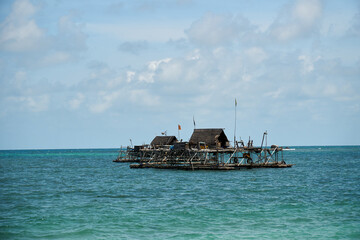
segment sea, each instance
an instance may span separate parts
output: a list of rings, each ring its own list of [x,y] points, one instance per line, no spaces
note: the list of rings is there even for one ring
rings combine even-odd
[[[285,169],[251,169],[231,171],[194,171],[151,169],[129,169],[129,163],[118,163],[112,162],[118,155],[118,149],[10,150],[0,150],[0,239],[360,239],[360,146],[323,146],[295,147],[283,152],[286,163],[296,165]]]

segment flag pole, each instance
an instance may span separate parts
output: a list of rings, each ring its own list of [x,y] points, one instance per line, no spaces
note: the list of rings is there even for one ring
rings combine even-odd
[[[235,120],[234,135],[234,149],[236,146],[236,117],[237,113],[236,115],[237,101],[235,97]]]

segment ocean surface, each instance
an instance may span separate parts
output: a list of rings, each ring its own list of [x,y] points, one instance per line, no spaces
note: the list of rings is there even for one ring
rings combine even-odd
[[[129,169],[129,163],[112,163],[118,153],[116,149],[60,150],[30,150],[0,151],[0,239],[360,239],[360,146],[348,146],[344,147],[294,147],[295,151],[284,151],[285,162],[297,165],[287,169],[256,169],[233,171],[193,171],[146,169]]]

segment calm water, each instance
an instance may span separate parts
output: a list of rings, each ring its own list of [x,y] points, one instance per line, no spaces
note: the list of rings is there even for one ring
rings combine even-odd
[[[117,150],[46,150],[0,151],[0,239],[241,239],[360,239],[360,146],[354,147],[296,147],[295,151],[284,151],[285,161],[296,165],[289,169],[258,169],[220,172],[212,171],[189,171],[146,169],[130,169],[128,163],[112,163],[117,155]]]

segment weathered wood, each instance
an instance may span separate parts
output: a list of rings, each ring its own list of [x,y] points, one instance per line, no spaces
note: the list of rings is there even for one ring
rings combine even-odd
[[[293,166],[293,164],[274,163],[268,164],[225,164],[221,165],[213,164],[197,164],[175,165],[164,164],[154,163],[140,163],[138,164],[132,164],[131,163],[130,168],[149,168],[168,169],[189,170],[238,170],[242,169],[263,168],[289,168]]]
[[[122,159],[116,158],[118,159],[113,160],[113,162],[126,163],[136,163],[141,161],[137,159]]]
[[[286,164],[283,158],[282,154],[283,148],[275,145],[273,145],[269,148],[265,147],[255,147],[250,144],[249,145],[240,147],[237,145],[234,147],[219,146],[217,145],[210,148],[180,147],[175,148],[175,145],[164,145],[159,147],[155,147],[150,145],[143,145],[136,148],[129,148],[120,150],[118,158],[114,162],[127,162],[138,163],[130,165],[131,168],[149,168],[170,169],[193,170],[233,170],[259,168],[287,168],[292,167],[292,164]],[[282,156],[279,157],[279,152]],[[215,129],[222,131],[222,129]]]

